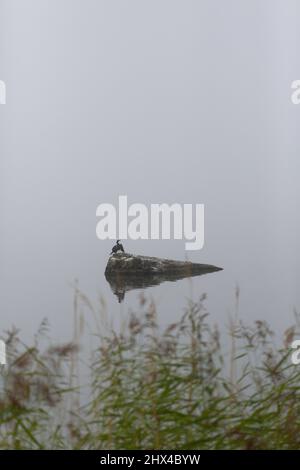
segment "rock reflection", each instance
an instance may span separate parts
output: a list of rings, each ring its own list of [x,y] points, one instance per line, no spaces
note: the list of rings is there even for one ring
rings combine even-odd
[[[208,265],[203,265],[203,270],[200,272],[194,273],[188,270],[179,273],[177,272],[144,274],[124,273],[117,272],[111,273],[105,272],[106,279],[109,284],[112,291],[117,298],[119,303],[120,303],[124,300],[126,292],[138,289],[145,289],[150,287],[157,286],[166,281],[173,282],[186,278],[198,276],[218,271],[221,269],[219,268]]]

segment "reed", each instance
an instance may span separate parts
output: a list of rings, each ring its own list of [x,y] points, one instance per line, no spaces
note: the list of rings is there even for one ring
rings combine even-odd
[[[236,316],[230,328],[230,347],[224,346],[218,327],[212,326],[203,295],[198,302],[189,302],[180,320],[162,330],[158,323],[155,304],[141,296],[140,311],[130,314],[126,327],[117,332],[107,327],[104,331],[99,328],[90,366],[87,401],[81,406],[78,397],[82,392],[78,377],[78,345],[73,342],[63,345],[48,345],[44,333],[48,326],[43,324],[30,347],[23,344],[16,330],[6,335],[8,365],[1,368],[0,423],[0,449],[300,449],[300,367],[291,364],[291,351],[289,345],[297,331],[297,325],[287,330],[282,346],[278,345],[270,328],[265,322],[259,321],[251,326],[245,326]],[[95,309],[77,289],[75,306],[77,310],[80,299],[85,301],[85,308]],[[77,339],[79,330],[75,328]]]

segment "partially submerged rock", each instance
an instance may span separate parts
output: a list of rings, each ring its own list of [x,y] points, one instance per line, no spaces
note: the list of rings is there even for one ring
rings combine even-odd
[[[110,256],[105,271],[105,276],[112,290],[121,302],[124,298],[126,292],[131,290],[145,288],[161,284],[162,282],[169,281],[173,282],[188,277],[197,276],[222,270],[222,268],[206,264],[201,264],[151,257],[135,255],[124,253],[118,253]]]
[[[183,274],[184,277],[193,276],[205,273],[218,271],[223,269],[212,265],[195,263],[187,261],[177,261],[154,257],[135,255],[124,253],[117,253],[110,256],[106,267],[105,274],[108,275],[116,273],[131,274],[155,275],[156,274]]]

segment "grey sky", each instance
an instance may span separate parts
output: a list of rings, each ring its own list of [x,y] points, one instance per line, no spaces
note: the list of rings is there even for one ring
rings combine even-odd
[[[111,294],[102,276],[111,243],[98,241],[95,234],[97,205],[102,202],[117,203],[118,194],[127,194],[129,202],[154,203],[161,202],[204,203],[206,211],[205,247],[202,251],[188,254],[192,259],[224,266],[224,275],[211,285],[206,279],[199,288],[211,289],[212,305],[219,319],[230,308],[235,282],[241,283],[245,313],[251,318],[264,316],[281,326],[285,315],[300,303],[297,277],[299,262],[299,135],[300,107],[290,104],[291,82],[300,77],[299,34],[300,3],[296,1],[256,0],[197,1],[157,0],[100,1],[85,0],[0,0],[0,78],[7,84],[7,104],[0,107],[1,308],[3,328],[14,323],[30,332],[43,316],[49,316],[57,331],[69,332],[71,295],[68,283],[76,276],[92,297],[99,289],[108,299]],[[183,241],[163,242],[140,241],[126,243],[128,250],[183,259],[186,255]],[[169,286],[163,305],[176,305],[172,299],[175,291],[186,294],[182,285]]]

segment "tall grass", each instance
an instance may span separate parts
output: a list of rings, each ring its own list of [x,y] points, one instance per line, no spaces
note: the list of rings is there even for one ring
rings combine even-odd
[[[179,322],[168,325],[163,331],[158,324],[155,304],[142,297],[139,312],[130,315],[126,328],[119,332],[108,329],[97,336],[97,345],[93,351],[90,369],[87,400],[80,406],[78,397],[81,392],[77,374],[78,349],[75,343],[55,346],[45,344],[44,323],[31,347],[24,346],[15,330],[7,334],[8,365],[1,368],[0,425],[0,448],[13,449],[206,449],[300,449],[300,366],[292,365],[289,345],[297,331],[297,325],[287,330],[282,348],[275,343],[273,334],[266,322],[258,321],[251,327],[245,326],[236,318],[231,324],[229,354],[217,327],[213,327],[205,306],[205,295],[197,302],[189,302]],[[75,305],[82,301],[95,312],[92,306],[77,289]]]

